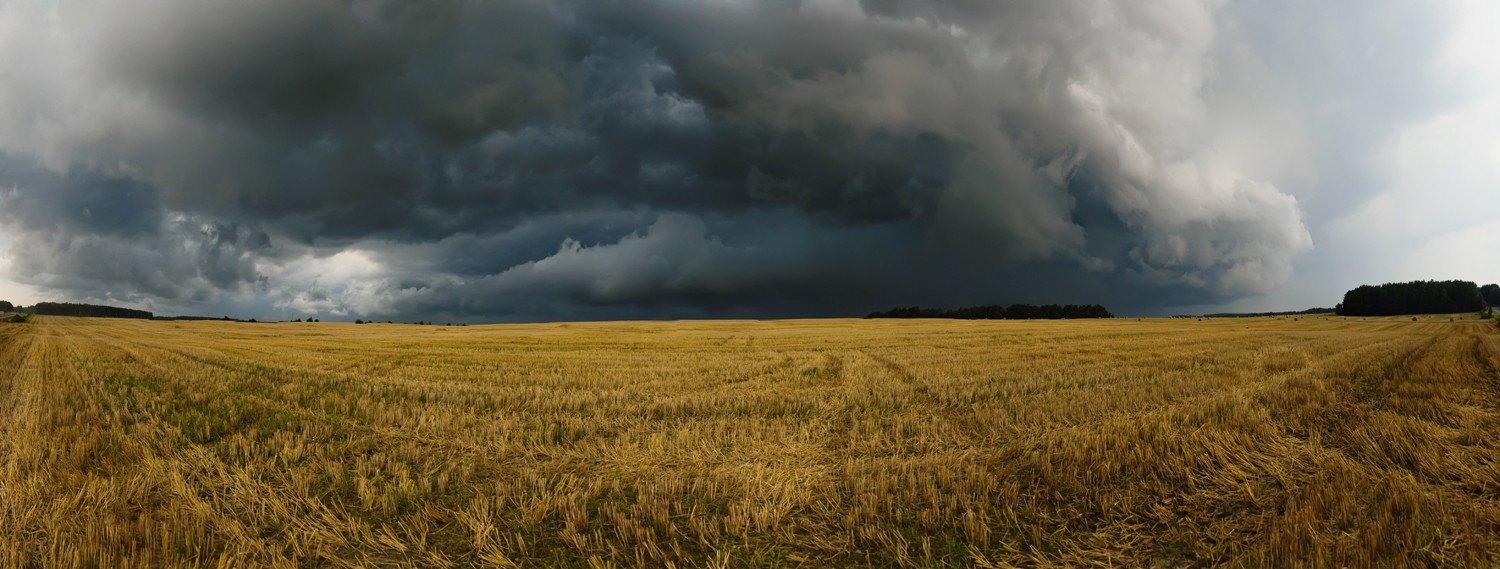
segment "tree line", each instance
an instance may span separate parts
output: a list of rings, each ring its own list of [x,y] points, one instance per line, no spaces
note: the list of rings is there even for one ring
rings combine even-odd
[[[153,319],[153,314],[147,311],[107,306],[84,304],[41,302],[24,310],[33,315],[122,318],[145,319]]]
[[[1486,297],[1474,282],[1451,280],[1447,281],[1416,281],[1400,283],[1388,283],[1376,286],[1363,285],[1345,293],[1343,302],[1335,306],[1336,313],[1345,316],[1382,316],[1408,314],[1440,314],[1483,311],[1486,306]],[[1496,287],[1494,292],[1500,293],[1500,287]]]
[[[866,318],[937,318],[960,319],[1007,319],[1011,320],[1032,319],[1063,319],[1114,318],[1113,314],[1100,305],[1058,305],[1054,304],[1040,305],[1014,304],[1009,306],[999,305],[992,305],[950,309],[922,308],[917,306],[896,308],[883,312],[873,312]]]
[[[1243,318],[1310,315],[1333,314],[1337,311],[1333,308],[1323,308],[1319,307],[1296,311],[1259,312],[1249,313],[1214,313],[1201,315],[1202,317],[1211,318]]]

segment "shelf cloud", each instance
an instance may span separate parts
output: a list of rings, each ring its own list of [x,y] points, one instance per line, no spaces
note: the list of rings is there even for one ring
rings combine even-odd
[[[1277,1],[1289,14],[1272,22],[1237,4],[1215,0],[1003,2],[875,0],[646,0],[618,1],[145,0],[0,3],[0,216],[10,279],[53,299],[121,303],[163,312],[471,321],[615,318],[851,316],[895,305],[1099,301],[1129,313],[1228,302],[1277,291],[1314,247],[1316,228],[1375,195],[1365,164],[1382,138],[1441,98],[1417,87],[1379,90],[1392,68],[1413,81],[1432,73],[1447,21],[1429,4],[1335,2],[1348,10]],[[1398,40],[1391,55],[1362,53],[1376,37]]]

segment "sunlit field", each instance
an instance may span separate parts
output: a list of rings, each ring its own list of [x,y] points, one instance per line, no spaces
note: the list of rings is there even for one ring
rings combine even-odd
[[[647,566],[651,567],[1244,566],[1485,565],[1500,560],[1500,327],[1468,316],[1384,319],[1288,318],[1055,321],[840,320],[468,326],[164,322],[47,317],[0,326],[0,566]]]

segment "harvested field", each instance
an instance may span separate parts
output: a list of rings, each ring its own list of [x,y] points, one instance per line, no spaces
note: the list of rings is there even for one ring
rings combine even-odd
[[[1500,561],[1500,331],[1492,322],[1446,316],[1390,319],[1299,318],[1048,321],[832,320],[467,326],[166,322],[49,317],[0,326],[0,566],[586,566],[715,567],[1202,566],[1467,566]]]

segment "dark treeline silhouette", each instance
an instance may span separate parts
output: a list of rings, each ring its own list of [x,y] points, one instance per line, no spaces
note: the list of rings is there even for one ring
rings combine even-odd
[[[94,317],[152,319],[153,313],[146,311],[107,306],[82,304],[42,302],[26,309],[29,314],[40,315]]]
[[[1336,307],[1337,314],[1349,316],[1379,316],[1409,314],[1438,314],[1482,311],[1486,307],[1479,288],[1475,283],[1466,281],[1414,281],[1403,283],[1389,283],[1377,286],[1365,285],[1346,292],[1343,302]]]
[[[1488,306],[1495,307],[1500,307],[1500,284],[1487,284],[1480,288],[1480,292],[1483,299]]]
[[[1009,306],[997,305],[981,306],[953,309],[938,309],[915,307],[896,308],[885,312],[876,312],[869,314],[866,318],[939,318],[962,319],[1062,319],[1107,318],[1115,317],[1101,305],[1037,305],[1015,304]]]
[[[82,317],[105,318],[144,318],[144,320],[151,320],[151,312],[127,308],[118,308],[118,306],[84,305],[76,305],[70,302],[39,302],[25,310],[30,314],[50,315],[48,317]]]
[[[76,305],[70,302],[39,302],[25,310],[31,314],[49,315],[53,317],[82,317],[105,318],[144,318],[144,320],[151,320],[151,312],[127,308],[118,308],[118,306],[84,305]]]
[[[1283,316],[1296,316],[1307,315],[1330,314],[1336,313],[1335,308],[1311,308],[1300,311],[1266,312],[1252,313],[1222,313],[1204,314],[1203,317],[1218,318],[1239,318],[1260,317]]]

